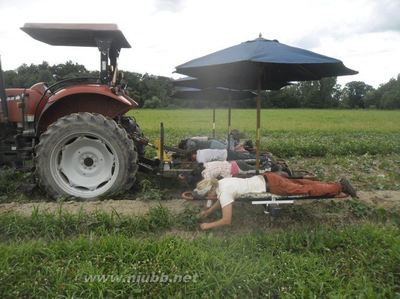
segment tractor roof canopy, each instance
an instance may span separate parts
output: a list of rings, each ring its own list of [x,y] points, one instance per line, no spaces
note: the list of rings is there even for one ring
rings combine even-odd
[[[98,40],[110,40],[113,47],[116,48],[129,48],[131,47],[125,37],[116,24],[74,24],[52,23],[25,23],[21,29],[33,38],[35,39],[51,45],[62,46],[98,47]]]

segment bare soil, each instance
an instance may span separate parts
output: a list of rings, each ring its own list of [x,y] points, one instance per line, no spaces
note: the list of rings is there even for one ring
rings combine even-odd
[[[56,202],[41,202],[23,203],[13,202],[0,204],[0,214],[11,212],[15,212],[27,216],[31,215],[33,211],[37,209],[42,212],[57,213],[61,208],[63,212],[75,213],[83,212],[90,213],[98,211],[109,213],[117,213],[121,215],[127,215],[138,216],[147,213],[149,209],[160,205],[175,213],[183,212],[187,208],[195,206],[203,206],[204,202],[198,201],[187,201],[183,199],[172,199],[168,200],[159,201],[125,200],[111,200],[83,202],[69,201],[60,203]],[[369,205],[380,208],[391,209],[395,209],[400,208],[400,191],[359,191],[359,199]],[[240,209],[236,213],[250,212],[248,213],[262,211],[262,206],[253,207],[245,203],[239,203]],[[294,205],[307,205],[315,203],[315,200],[298,200]],[[324,202],[334,201],[336,202],[346,200],[346,199],[323,199]]]
[[[0,204],[0,213],[15,212],[27,216],[31,215],[33,211],[37,209],[42,212],[55,213],[59,212],[61,208],[63,210],[61,211],[75,214],[81,212],[92,213],[96,212],[117,213],[121,215],[128,215],[137,216],[145,214],[152,208],[160,205],[169,209],[170,210],[178,213],[184,210],[186,205],[189,204],[185,201],[180,199],[172,199],[174,200],[156,201],[126,200],[113,200],[95,201],[83,202],[69,201],[60,203],[58,202],[43,202],[21,203],[16,202]]]

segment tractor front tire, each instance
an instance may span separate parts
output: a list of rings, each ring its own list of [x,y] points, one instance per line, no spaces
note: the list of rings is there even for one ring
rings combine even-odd
[[[71,114],[63,117],[52,123],[40,137],[40,141],[35,150],[35,159],[36,173],[40,187],[45,190],[47,194],[53,198],[66,197],[72,197],[86,199],[93,199],[117,194],[127,190],[133,185],[138,167],[137,162],[137,154],[133,141],[128,136],[125,130],[113,120],[102,115],[84,112]]]

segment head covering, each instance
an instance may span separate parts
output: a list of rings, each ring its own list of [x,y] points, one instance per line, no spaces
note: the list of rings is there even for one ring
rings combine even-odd
[[[205,198],[205,197],[210,190],[218,185],[218,180],[214,179],[204,179],[198,183],[196,187],[193,191],[193,193],[192,193],[194,197],[198,197]]]
[[[194,192],[198,194],[200,196],[204,196],[211,190],[212,186],[213,185],[209,185],[201,186],[197,185],[197,186],[194,190]]]
[[[202,200],[206,199],[206,194],[202,195],[197,192],[196,189],[192,191],[192,195],[194,200]]]

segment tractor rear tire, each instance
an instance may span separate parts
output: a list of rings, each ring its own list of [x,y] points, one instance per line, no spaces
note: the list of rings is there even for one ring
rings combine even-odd
[[[83,112],[71,114],[61,118],[49,126],[47,130],[40,136],[40,141],[35,150],[35,159],[36,173],[40,187],[52,198],[69,197],[92,199],[118,194],[131,188],[135,181],[136,172],[138,168],[137,161],[138,156],[132,139],[128,138],[127,132],[113,120],[102,115]]]

